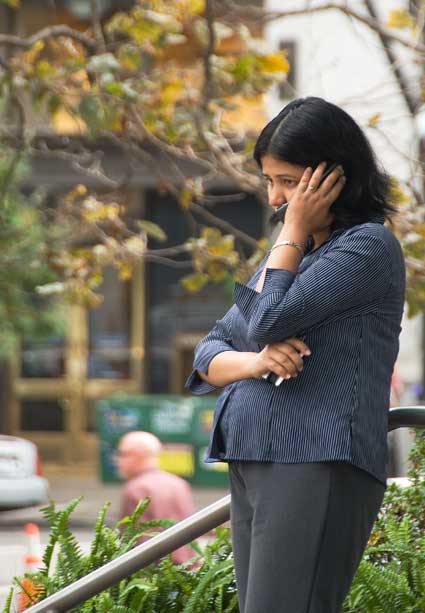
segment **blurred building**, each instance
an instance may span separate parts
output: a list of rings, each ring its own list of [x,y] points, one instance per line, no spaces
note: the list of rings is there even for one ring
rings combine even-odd
[[[68,326],[65,334],[39,344],[24,338],[12,368],[11,391],[3,409],[7,433],[25,436],[38,444],[45,462],[85,466],[94,469],[98,456],[98,438],[96,432],[95,406],[98,399],[117,392],[130,393],[182,393],[185,380],[191,369],[194,346],[231,302],[231,290],[224,285],[208,288],[193,296],[188,294],[178,282],[188,270],[146,263],[141,265],[131,281],[122,283],[114,270],[107,270],[101,292],[105,298],[101,307],[91,311],[78,306],[69,306]],[[153,173],[141,165],[136,169],[123,197],[132,216],[151,220],[162,227],[169,238],[158,246],[166,247],[183,243],[190,235],[190,224],[182,209],[171,196],[158,193]],[[20,12],[0,7],[0,31],[15,32],[27,36],[44,27],[57,23],[84,30],[90,25],[90,3],[83,0],[22,0]],[[52,199],[81,182],[89,184],[87,177],[81,177],[66,161],[52,158],[33,157],[32,175],[27,188],[42,186],[47,189]],[[265,235],[269,213],[251,196],[247,194],[233,202],[213,204],[211,211],[253,237],[259,238]],[[105,167],[113,174],[119,174],[123,164],[121,149],[106,142],[102,147]],[[114,11],[129,8],[133,2],[120,0],[102,0],[99,4],[105,17],[111,16]],[[66,116],[55,125],[56,132],[50,139],[51,148],[64,136],[72,138]],[[244,120],[255,126],[264,123],[265,115],[262,109],[248,108],[242,111]],[[215,193],[225,193],[226,186],[215,185]],[[188,170],[195,175],[197,170],[188,164]],[[33,122],[40,122],[39,115],[34,114]],[[168,176],[164,167],[163,176]]]

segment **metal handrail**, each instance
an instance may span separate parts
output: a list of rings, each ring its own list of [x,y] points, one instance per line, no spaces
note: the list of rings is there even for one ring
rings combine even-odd
[[[155,536],[149,540],[55,593],[39,603],[27,609],[27,613],[62,613],[68,611],[92,597],[182,546],[199,537],[230,519],[230,494],[217,501]],[[415,428],[425,427],[425,406],[413,406],[409,407],[396,407],[389,410],[389,431],[402,427]]]
[[[407,407],[395,407],[389,410],[389,432],[399,428],[418,428],[425,427],[425,406],[411,406]]]
[[[59,613],[66,612],[97,594],[175,550],[215,528],[228,520],[230,516],[230,494],[226,496],[190,516],[138,546],[55,593],[39,603],[27,609],[27,613]]]

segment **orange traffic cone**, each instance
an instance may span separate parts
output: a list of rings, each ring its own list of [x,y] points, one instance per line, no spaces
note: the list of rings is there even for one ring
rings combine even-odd
[[[39,527],[35,524],[29,522],[24,528],[27,544],[27,551],[24,558],[25,572],[34,572],[42,566],[42,551]],[[24,611],[36,602],[39,591],[39,586],[30,578],[24,577],[21,582],[23,588],[18,597],[18,613]]]
[[[33,523],[29,523],[25,525],[24,530],[26,535],[27,545],[27,554],[25,555],[24,562],[26,572],[35,572],[42,564],[42,550],[39,527]]]

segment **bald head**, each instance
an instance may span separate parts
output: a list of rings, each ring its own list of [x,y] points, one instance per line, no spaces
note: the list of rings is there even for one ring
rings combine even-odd
[[[135,431],[125,434],[121,439],[118,446],[118,468],[121,475],[124,479],[129,479],[135,476],[147,468],[157,467],[159,463],[159,454],[162,448],[160,440],[151,433],[143,431]]]

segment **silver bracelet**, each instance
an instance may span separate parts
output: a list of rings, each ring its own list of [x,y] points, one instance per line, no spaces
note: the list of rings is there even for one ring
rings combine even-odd
[[[296,248],[300,253],[302,258],[304,257],[305,253],[305,249],[304,245],[295,242],[290,240],[284,240],[278,242],[273,245],[270,251],[273,251],[276,247],[288,245]]]

